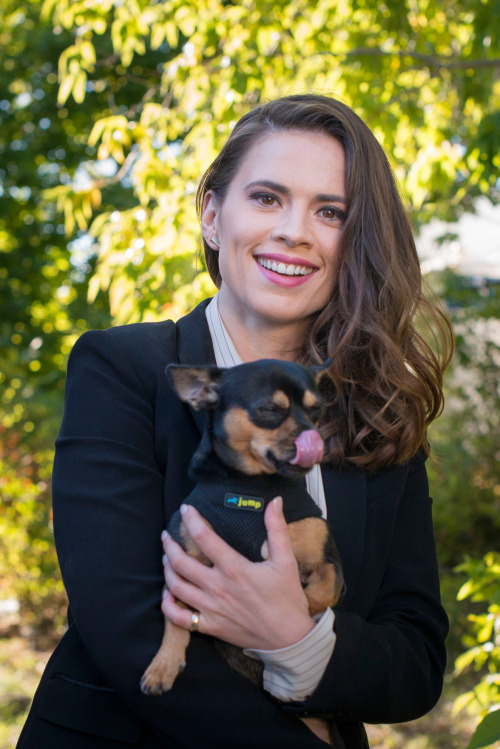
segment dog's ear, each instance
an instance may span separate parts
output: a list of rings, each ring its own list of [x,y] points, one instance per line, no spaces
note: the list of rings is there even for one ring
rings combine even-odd
[[[333,363],[332,357],[329,357],[323,364],[315,366],[310,366],[309,369],[312,373],[315,378],[317,383],[319,384],[321,380],[328,372]]]
[[[165,372],[170,383],[181,400],[192,406],[195,410],[212,409],[218,406],[220,399],[220,380],[224,370],[215,366],[195,367],[171,364],[166,367]]]

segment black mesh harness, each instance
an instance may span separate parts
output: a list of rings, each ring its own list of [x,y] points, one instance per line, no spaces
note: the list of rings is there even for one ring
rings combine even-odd
[[[264,512],[268,503],[276,496],[282,496],[285,520],[289,523],[308,517],[321,517],[321,511],[306,490],[305,482],[284,478],[278,475],[266,476],[261,475],[252,477],[242,475],[235,477],[227,477],[216,476],[202,479],[184,501],[185,504],[193,505],[212,526],[216,533],[240,553],[252,561],[262,561],[260,550],[267,536],[264,521]],[[170,535],[181,545],[180,527],[182,518],[178,510],[171,518],[168,528]]]

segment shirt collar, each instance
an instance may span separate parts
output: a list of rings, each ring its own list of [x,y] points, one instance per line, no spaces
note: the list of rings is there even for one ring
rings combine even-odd
[[[205,312],[214,350],[215,357],[217,366],[224,368],[235,366],[243,363],[225,327],[219,312],[218,305],[218,294],[216,294],[207,306]]]

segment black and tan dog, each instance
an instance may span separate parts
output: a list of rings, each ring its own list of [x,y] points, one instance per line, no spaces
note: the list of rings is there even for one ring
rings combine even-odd
[[[294,363],[274,360],[261,360],[227,369],[168,365],[166,372],[172,386],[182,400],[194,408],[208,410],[207,426],[191,464],[191,471],[200,481],[184,502],[193,505],[220,536],[252,561],[261,561],[267,557],[266,531],[263,517],[266,504],[278,495],[283,497],[283,509],[311,617],[338,603],[342,584],[342,575],[336,547],[318,507],[307,492],[303,478],[314,463],[321,462],[323,443],[317,428],[322,409],[317,383],[324,373],[324,368],[306,368]],[[147,694],[159,694],[170,689],[185,664],[185,653],[191,633],[166,621],[165,634],[160,648],[141,680],[141,690]],[[262,664],[244,655],[240,649],[218,642],[218,650],[237,670],[261,684]],[[187,552],[210,565],[190,537],[178,511],[171,519],[168,530]]]

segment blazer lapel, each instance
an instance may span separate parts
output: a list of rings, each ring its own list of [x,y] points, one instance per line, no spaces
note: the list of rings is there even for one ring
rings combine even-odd
[[[215,365],[216,362],[205,312],[205,308],[211,300],[207,299],[203,301],[190,313],[176,322],[178,359],[180,364],[193,366],[200,365]],[[205,411],[197,411],[188,407],[201,435],[205,429],[206,415]]]
[[[346,604],[354,593],[362,561],[365,536],[366,510],[366,480],[363,472],[358,469],[332,469],[328,467],[322,467],[322,473],[324,485],[327,509],[327,517],[337,544],[344,571],[345,585],[345,595],[341,605]]]

